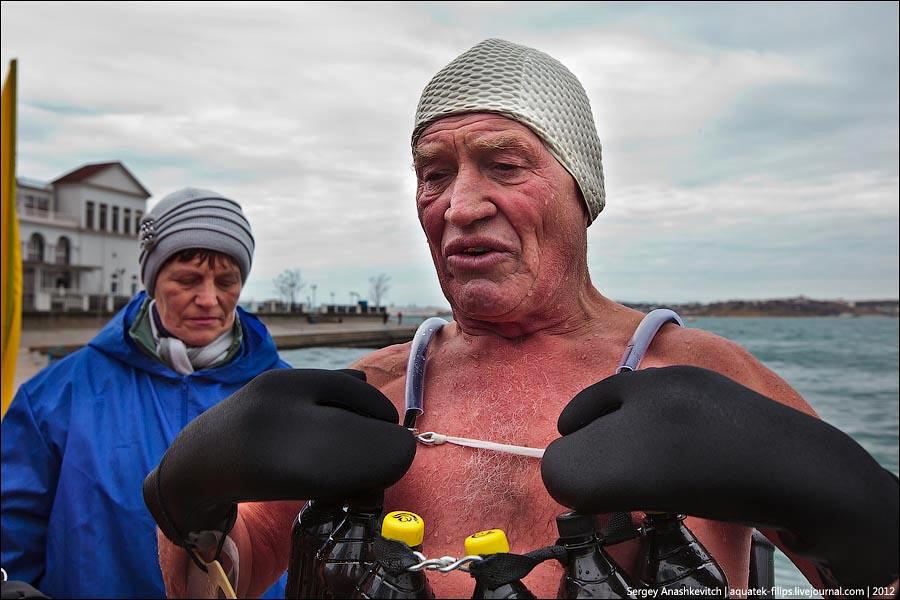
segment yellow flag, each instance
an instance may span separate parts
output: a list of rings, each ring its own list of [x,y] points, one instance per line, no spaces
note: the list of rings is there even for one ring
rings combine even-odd
[[[5,414],[13,398],[13,389],[21,326],[22,298],[22,265],[16,209],[16,142],[17,64],[14,58],[10,63],[9,73],[2,89],[2,243],[2,272],[0,314],[2,321],[2,379],[2,412],[0,418]]]

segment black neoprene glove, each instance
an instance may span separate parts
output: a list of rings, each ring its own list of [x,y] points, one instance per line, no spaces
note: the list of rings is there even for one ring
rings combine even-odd
[[[574,398],[559,416],[558,428],[563,437],[550,444],[542,461],[542,478],[551,495],[564,506],[597,513],[642,510],[683,513],[705,518],[776,529],[791,551],[817,561],[823,573],[845,587],[887,585],[898,577],[898,481],[849,436],[820,420],[769,399],[717,373],[695,367],[677,366],[621,373],[586,388]]]
[[[376,388],[366,383],[363,372],[304,369],[267,371],[190,422],[177,436],[158,465],[146,478],[143,485],[144,500],[162,531],[171,542],[186,547],[208,547],[210,536],[202,532],[227,532],[233,527],[238,502],[315,499],[339,501],[385,488],[397,482],[409,468],[415,455],[415,440],[411,432],[398,424],[398,413],[390,401]]]

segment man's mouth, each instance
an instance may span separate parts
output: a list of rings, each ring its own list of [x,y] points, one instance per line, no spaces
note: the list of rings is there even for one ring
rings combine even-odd
[[[451,242],[445,247],[444,255],[448,265],[451,269],[459,271],[480,271],[491,268],[508,259],[510,252],[504,243],[489,239],[474,239],[464,240],[460,239]]]
[[[444,246],[443,251],[445,257],[455,256],[468,257],[477,257],[492,253],[502,253],[507,251],[507,246],[499,241],[480,236],[481,240],[473,236],[469,239],[459,239],[451,241]]]

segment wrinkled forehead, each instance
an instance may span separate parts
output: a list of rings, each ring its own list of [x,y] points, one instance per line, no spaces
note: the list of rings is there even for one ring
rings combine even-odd
[[[412,150],[414,162],[418,164],[429,159],[447,147],[460,143],[470,148],[479,149],[510,149],[536,156],[545,152],[552,155],[543,140],[530,128],[514,120],[498,114],[488,113],[467,113],[443,117],[430,124],[422,133]]]

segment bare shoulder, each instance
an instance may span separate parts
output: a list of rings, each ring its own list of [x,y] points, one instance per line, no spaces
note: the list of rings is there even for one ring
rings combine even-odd
[[[663,328],[652,346],[646,362],[643,366],[661,366],[677,364],[697,366],[718,372],[760,393],[794,408],[812,415],[816,414],[806,401],[790,385],[774,372],[765,366],[748,351],[734,342],[713,333],[701,329],[681,327],[671,325]]]
[[[410,343],[389,346],[369,353],[354,362],[351,368],[361,370],[366,373],[367,381],[376,387],[382,389],[396,383],[405,377],[406,369],[410,347]]]

